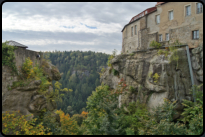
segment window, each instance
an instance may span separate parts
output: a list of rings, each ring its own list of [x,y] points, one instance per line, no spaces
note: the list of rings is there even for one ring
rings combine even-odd
[[[203,11],[203,5],[201,3],[197,3],[196,8],[197,6],[197,14],[204,12]]]
[[[133,36],[133,27],[131,27],[131,36]]]
[[[156,23],[159,24],[160,22],[160,15],[157,15],[156,18]]]
[[[169,41],[169,33],[166,33],[166,41]]]
[[[169,11],[169,20],[173,20],[173,10],[171,11]]]
[[[190,5],[185,7],[186,9],[186,16],[190,16],[191,14],[191,6]]]
[[[159,35],[159,42],[162,42],[162,35]]]
[[[137,25],[135,25],[135,35],[137,35]]]
[[[199,30],[194,30],[196,31],[192,31],[192,38],[195,39],[199,39]]]

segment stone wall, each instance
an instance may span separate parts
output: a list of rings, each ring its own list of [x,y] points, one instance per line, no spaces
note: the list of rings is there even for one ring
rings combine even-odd
[[[38,52],[25,49],[26,48],[18,48],[14,51],[15,59],[14,61],[18,71],[19,73],[20,69],[25,61],[26,58],[28,57],[32,60],[33,64],[34,67],[37,64],[35,63],[41,64],[42,59],[43,57],[43,53],[40,54],[41,58],[40,60],[35,58],[37,57],[36,56]],[[2,66],[2,97],[6,91],[7,93],[8,91],[8,86],[11,86],[14,81],[17,81],[17,76],[13,76],[12,73],[11,75],[12,69],[7,66]]]
[[[148,34],[149,38],[147,44],[147,48],[146,46],[147,49],[150,48],[149,46],[151,42],[151,41],[155,40],[153,41],[157,41],[158,37],[158,32],[150,34]]]
[[[43,56],[43,53],[35,52],[37,51],[28,50],[24,48],[19,48],[14,51],[15,54],[15,58],[16,56],[14,63],[15,61],[16,66],[21,66],[22,66],[25,61],[25,59],[29,57],[32,62],[33,62],[33,66],[37,65],[35,64],[38,63],[36,64],[41,64]],[[38,59],[36,59],[36,55],[39,53],[40,55],[40,60]],[[18,68],[19,71],[19,67]]]
[[[157,11],[151,13],[130,24],[126,27],[128,31],[127,40],[123,45],[123,53],[130,53],[134,51],[136,51],[136,46],[138,50],[139,49],[146,49],[149,45],[150,41],[155,40],[155,36],[148,36],[145,34],[152,34],[156,33],[162,35],[162,39],[163,45],[168,46],[168,42],[166,39],[166,33],[169,33],[169,37],[170,43],[172,43],[178,39],[179,41],[180,42],[185,44],[189,46],[189,48],[195,48],[203,44],[203,13],[196,13],[196,3],[198,2],[169,2],[164,4],[160,5],[157,6]],[[135,37],[131,37],[131,27],[135,25],[136,23],[139,27],[138,33],[138,37],[134,36]],[[192,32],[196,30],[199,30],[199,39],[192,40]],[[185,14],[185,6],[187,6],[188,5],[192,6],[191,7],[191,15],[187,16]],[[169,21],[169,11],[173,11],[173,19]],[[160,15],[160,23],[156,25],[156,15]],[[157,36],[155,41],[159,42],[158,36]],[[150,30],[149,31],[145,30],[146,28]],[[123,35],[123,40],[124,38],[124,33]]]
[[[195,30],[200,29],[195,26],[197,25],[186,25],[188,26],[178,27],[180,28],[171,29],[169,30],[170,36],[170,43],[172,43],[178,39],[181,43],[187,44],[189,47],[193,48],[203,44],[203,34],[201,34],[199,35],[199,39],[193,40],[192,37],[192,31]]]
[[[140,34],[139,40],[140,38],[140,47],[138,49],[142,50],[146,49],[146,48],[148,44],[149,34],[148,36],[149,29],[142,29],[144,30],[140,30],[141,36]]]
[[[140,30],[144,29],[148,26],[146,26],[147,22],[146,20],[146,16],[145,16],[141,18],[140,21]]]

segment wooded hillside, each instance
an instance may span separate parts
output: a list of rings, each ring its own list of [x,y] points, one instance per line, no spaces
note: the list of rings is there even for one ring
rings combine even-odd
[[[100,85],[100,79],[99,73],[102,68],[102,67],[106,67],[107,60],[109,55],[102,53],[97,53],[90,51],[86,52],[78,51],[65,51],[63,52],[57,51],[53,52],[45,52],[44,54],[44,58],[46,58],[50,60],[53,65],[57,66],[58,70],[59,68],[60,73],[63,73],[62,78],[58,81],[62,84],[62,88],[66,88],[71,89],[74,91],[69,93],[68,93],[63,97],[63,101],[57,103],[57,108],[72,116],[72,115],[77,113],[80,114],[84,109],[85,111],[86,105],[87,97],[91,95],[92,91],[94,91],[96,87]],[[53,83],[54,85],[54,80]]]

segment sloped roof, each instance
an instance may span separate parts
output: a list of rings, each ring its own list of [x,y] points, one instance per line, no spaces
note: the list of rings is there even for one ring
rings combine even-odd
[[[166,2],[156,2],[158,3],[154,6],[160,5],[161,4]]]
[[[156,7],[153,7],[149,8],[140,13],[132,18],[129,23],[124,26],[121,32],[123,32],[124,28],[128,25],[138,20],[142,17],[151,13],[157,10],[157,8]]]
[[[28,48],[28,46],[23,45],[15,41],[11,40],[9,42],[8,40],[8,45],[20,47],[24,48]]]

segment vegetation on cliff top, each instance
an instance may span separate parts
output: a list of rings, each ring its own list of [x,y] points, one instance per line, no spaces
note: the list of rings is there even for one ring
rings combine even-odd
[[[16,48],[16,47],[8,45],[8,44],[7,40],[6,42],[3,42],[2,45],[2,66],[7,66],[11,68],[12,70],[12,74],[17,74],[17,70],[16,66],[14,62],[15,57],[14,55],[14,51]]]

